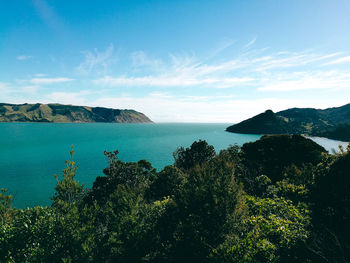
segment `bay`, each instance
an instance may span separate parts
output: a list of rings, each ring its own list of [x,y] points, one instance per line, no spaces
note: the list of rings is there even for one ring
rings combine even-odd
[[[141,159],[145,159],[151,162],[153,166],[159,170],[165,166],[174,162],[172,154],[179,146],[188,147],[196,140],[203,139],[215,147],[216,151],[226,148],[230,145],[236,144],[241,145],[245,143],[259,139],[259,135],[236,134],[225,132],[226,124],[171,123],[151,124],[126,124],[104,123],[0,123],[0,188],[7,188],[14,197],[14,206],[20,208],[31,207],[37,205],[50,205],[50,198],[53,193],[56,182],[53,175],[56,174],[60,175],[65,166],[65,160],[70,158],[69,152],[73,144],[75,149],[74,160],[78,164],[77,179],[89,188],[97,176],[103,175],[102,170],[108,165],[102,152],[115,150],[119,151],[119,159],[126,161],[137,161]],[[324,139],[317,141],[329,150],[338,148],[340,142]]]

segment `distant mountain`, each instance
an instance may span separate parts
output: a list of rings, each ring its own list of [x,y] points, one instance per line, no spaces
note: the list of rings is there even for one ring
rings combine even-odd
[[[126,110],[97,107],[77,106],[57,104],[12,104],[0,103],[0,122],[47,122],[62,123],[85,122],[102,122],[125,123],[148,123],[152,122],[147,116],[134,110]]]
[[[319,136],[346,141],[350,141],[350,104],[348,104],[340,107],[330,108],[324,110],[309,108],[295,108],[289,109],[275,113],[270,110],[231,126],[226,129],[228,132],[251,134],[301,134],[315,136]]]

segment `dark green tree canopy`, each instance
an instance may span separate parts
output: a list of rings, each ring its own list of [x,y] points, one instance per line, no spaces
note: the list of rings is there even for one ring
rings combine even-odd
[[[178,148],[173,154],[175,160],[174,165],[175,166],[179,168],[187,170],[192,168],[196,166],[196,165],[200,165],[204,163],[209,161],[214,158],[216,154],[213,146],[209,145],[206,141],[200,140],[195,142],[190,146],[191,147],[185,149],[182,147]]]
[[[272,181],[274,183],[283,179],[282,177],[284,170],[292,165],[299,167],[309,163],[314,165],[320,162],[326,152],[324,148],[311,140],[299,135],[276,135],[272,136],[263,136],[259,141],[244,144],[241,149],[243,162],[246,167],[252,172],[251,176],[259,176],[263,174],[268,176]]]

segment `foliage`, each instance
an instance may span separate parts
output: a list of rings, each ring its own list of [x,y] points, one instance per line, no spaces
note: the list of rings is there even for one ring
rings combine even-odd
[[[0,222],[1,224],[5,223],[8,219],[10,215],[12,200],[12,196],[7,194],[7,189],[0,189]]]
[[[244,183],[247,191],[252,194],[258,194],[259,190],[259,185],[256,184],[256,178],[262,175],[266,175],[270,179],[273,184],[284,179],[285,179],[284,174],[294,168],[301,169],[309,165],[313,166],[322,161],[323,157],[326,152],[325,149],[314,142],[299,135],[278,135],[274,136],[263,136],[259,141],[244,144],[241,149],[242,161],[243,166],[239,175],[241,179]],[[300,184],[300,181],[293,181],[292,183]],[[293,180],[294,178],[290,177],[289,180]],[[299,180],[301,178],[294,177]]]
[[[73,145],[70,152],[71,159],[66,161],[66,167],[63,171],[62,180],[59,180],[58,174],[54,176],[57,182],[55,189],[56,190],[52,198],[53,204],[52,202],[53,207],[62,205],[64,203],[72,203],[76,201],[79,196],[83,191],[84,185],[80,185],[75,179],[76,172],[77,168],[73,160],[74,150]]]
[[[185,261],[194,262],[210,262],[209,257],[213,250],[224,240],[226,235],[230,233],[237,233],[241,218],[244,214],[245,210],[242,187],[234,180],[234,167],[230,164],[217,158],[212,163],[201,168],[197,167],[190,172],[179,192],[174,197],[174,201],[176,205],[173,215],[176,219],[176,226],[173,234],[176,238],[172,253],[174,256],[174,262],[181,262]]]
[[[325,131],[323,131],[318,134],[319,136],[337,140],[345,141],[349,142],[350,140],[350,123],[342,123],[334,127],[331,128],[333,129],[328,129]]]
[[[268,198],[264,199],[247,196],[247,204],[249,208],[249,216],[244,220],[245,232],[238,240],[230,237],[216,250],[218,257],[216,262],[296,262],[298,255],[291,250],[307,239],[308,235],[307,227],[309,223],[309,212],[305,209],[296,207],[289,201],[281,198],[273,199]]]
[[[119,152],[118,151],[108,152],[105,151],[105,155],[107,158],[109,166],[102,171],[106,175],[97,177],[90,192],[88,194],[85,199],[85,201],[90,203],[96,201],[100,204],[106,203],[109,197],[116,189],[120,185],[126,185],[133,189],[140,191],[144,191],[148,187],[150,183],[154,178],[156,171],[149,162],[145,160],[141,160],[136,163],[132,162],[123,162],[119,160],[117,156]]]
[[[89,259],[89,255],[91,244],[91,227],[88,221],[82,224],[81,219],[86,215],[86,211],[80,211],[75,207],[71,207],[65,215],[59,213],[55,208],[45,207],[36,207],[20,210],[16,210],[13,219],[10,223],[1,226],[1,230],[3,234],[3,240],[0,239],[1,246],[0,253],[0,258],[13,262],[61,262],[65,260],[71,260],[75,262],[87,262]]]
[[[190,147],[185,149],[181,147],[176,150],[173,155],[175,160],[174,165],[175,166],[181,169],[187,170],[192,168],[196,166],[196,165],[200,165],[209,161],[214,158],[216,154],[213,146],[209,145],[206,141],[199,140],[198,142],[194,142]]]
[[[350,258],[350,220],[350,174],[350,153],[344,150],[336,154],[329,154],[309,140],[298,136],[267,136],[254,143],[248,143],[241,147],[234,145],[216,154],[213,147],[202,141],[194,142],[188,149],[180,148],[174,153],[175,163],[158,172],[148,161],[124,162],[118,159],[118,151],[105,153],[109,165],[103,170],[104,176],[97,177],[91,189],[86,189],[75,180],[77,167],[72,159],[74,152],[72,148],[71,158],[66,164],[62,177],[55,176],[57,182],[51,207],[36,207],[24,209],[11,208],[12,197],[3,189],[0,193],[0,262],[205,262],[348,262]]]
[[[185,174],[179,169],[173,166],[166,166],[161,172],[157,174],[157,175],[151,183],[147,191],[146,196],[153,200],[161,200],[164,198],[172,196],[178,191],[180,185],[182,185],[185,179]]]
[[[315,183],[311,190],[311,198],[313,214],[312,223],[313,221],[314,231],[309,248],[314,258],[320,262],[346,262],[350,261],[350,237],[348,233],[350,233],[350,152],[344,152],[330,158],[318,166],[318,175]]]

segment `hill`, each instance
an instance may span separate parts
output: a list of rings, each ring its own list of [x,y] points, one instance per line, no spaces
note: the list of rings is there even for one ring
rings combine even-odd
[[[226,129],[227,131],[236,133],[257,134],[301,134],[315,136],[319,136],[346,141],[350,141],[350,103],[344,106],[324,109],[325,110],[309,108],[295,108],[289,109],[275,113],[270,110],[231,126]]]
[[[134,110],[126,110],[97,107],[78,106],[57,104],[39,104],[41,103],[33,104],[12,104],[0,103],[0,122],[47,122],[62,123],[85,122],[101,122],[124,123],[148,123],[152,122],[147,116]]]
[[[337,127],[333,129],[328,131],[321,132],[317,135],[319,136],[328,138],[333,139],[350,142],[350,123],[346,124],[344,124],[336,126]]]

